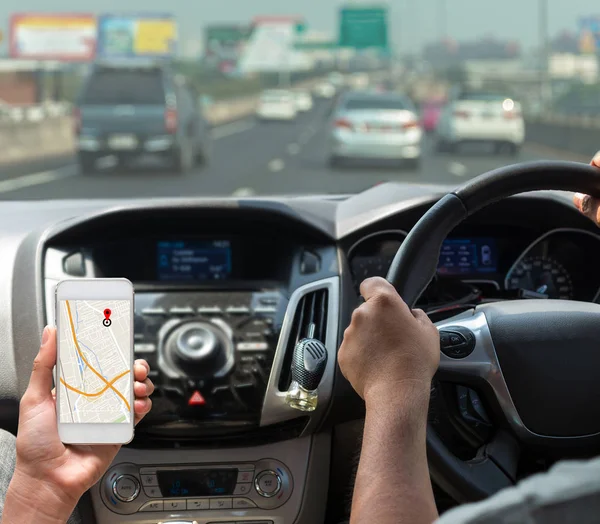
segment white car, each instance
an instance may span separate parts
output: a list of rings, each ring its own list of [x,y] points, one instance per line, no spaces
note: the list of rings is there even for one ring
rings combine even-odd
[[[313,106],[313,100],[311,94],[307,91],[302,90],[295,92],[295,96],[296,106],[297,110],[301,112],[306,112],[311,110]]]
[[[317,84],[314,88],[314,94],[319,98],[330,99],[334,97],[336,93],[336,87],[329,82],[324,81]]]
[[[284,90],[267,90],[261,94],[256,113],[257,117],[262,120],[284,120],[289,121],[294,120],[298,112],[295,94],[290,91]]]
[[[442,152],[455,152],[461,144],[472,143],[485,143],[492,144],[498,153],[518,154],[525,138],[525,126],[520,103],[506,96],[487,93],[464,93],[445,106],[441,113],[436,131],[437,135],[437,149]]]

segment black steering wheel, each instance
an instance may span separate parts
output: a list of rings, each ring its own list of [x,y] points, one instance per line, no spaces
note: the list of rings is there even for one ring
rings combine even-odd
[[[455,456],[429,425],[427,433],[428,459],[432,479],[459,502],[479,500],[515,483],[520,451],[524,449],[533,454],[538,451],[555,458],[589,455],[600,450],[600,305],[564,300],[519,300],[486,304],[439,323],[438,329],[463,334],[463,349],[457,352],[442,352],[437,378],[442,381],[477,387],[490,407],[496,429],[495,437],[480,449],[474,459],[466,461]],[[456,226],[473,213],[508,196],[533,190],[566,190],[600,196],[600,170],[582,163],[543,161],[508,166],[483,174],[443,197],[418,222],[403,242],[392,263],[387,278],[412,308],[435,274],[443,241]]]

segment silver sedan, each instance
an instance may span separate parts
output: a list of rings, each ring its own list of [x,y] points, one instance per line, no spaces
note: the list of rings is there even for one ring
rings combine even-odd
[[[423,133],[421,125],[415,109],[410,100],[404,96],[392,93],[350,92],[342,97],[334,110],[331,122],[330,147],[330,163],[335,166],[348,159],[359,159],[403,160],[414,168],[419,166],[421,157]]]

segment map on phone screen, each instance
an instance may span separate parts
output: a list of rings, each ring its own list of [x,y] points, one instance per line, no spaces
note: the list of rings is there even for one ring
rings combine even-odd
[[[59,419],[60,423],[131,423],[131,302],[127,300],[105,300],[60,300],[59,305],[59,331],[58,335],[60,347],[59,364],[60,400]]]

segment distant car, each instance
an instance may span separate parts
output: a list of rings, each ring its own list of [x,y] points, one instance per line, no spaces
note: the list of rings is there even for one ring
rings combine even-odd
[[[370,81],[369,75],[366,73],[352,73],[348,78],[348,86],[353,89],[358,90],[363,90],[369,87]]]
[[[179,172],[186,172],[192,169],[197,161],[208,162],[212,144],[209,125],[203,116],[201,105],[194,91],[177,78],[166,65],[110,65],[102,64],[93,68],[78,98],[74,111],[78,163],[82,174],[95,172],[98,159],[109,155],[117,158],[119,166],[128,165],[141,156],[152,156],[165,160]]]
[[[336,94],[336,87],[329,82],[325,81],[316,84],[313,90],[316,97],[326,99],[332,99]]]
[[[267,90],[262,93],[260,97],[256,113],[257,117],[262,120],[279,120],[290,121],[296,118],[298,109],[297,108],[296,98],[293,92],[286,90]]]
[[[417,169],[421,159],[423,133],[413,103],[406,97],[400,94],[363,92],[349,92],[341,98],[333,113],[330,140],[330,164],[336,165],[353,158],[402,160]]]
[[[296,91],[295,94],[296,107],[298,111],[302,112],[306,112],[311,110],[313,106],[313,101],[312,96],[309,91],[302,90],[300,91]]]
[[[505,95],[493,93],[467,93],[460,94],[442,110],[436,131],[437,135],[437,150],[444,152],[454,152],[462,144],[475,142],[492,144],[498,153],[506,152],[512,155],[517,155],[525,139],[525,126],[520,103]]]
[[[422,118],[422,122],[424,130],[429,133],[435,131],[437,127],[444,105],[444,101],[438,100],[431,100],[423,103]]]

